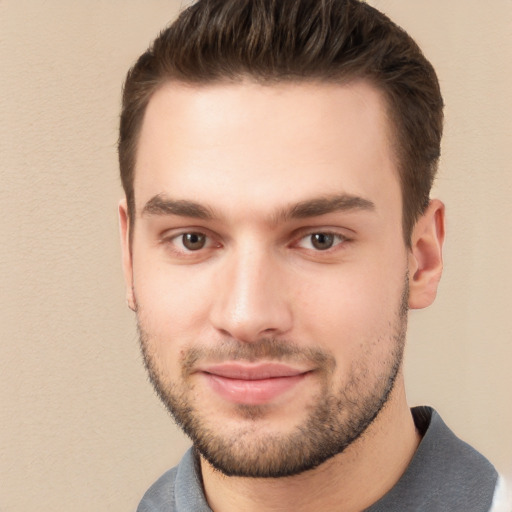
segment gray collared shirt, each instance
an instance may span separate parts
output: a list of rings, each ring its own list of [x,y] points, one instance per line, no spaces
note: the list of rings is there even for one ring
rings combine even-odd
[[[408,468],[394,487],[376,503],[364,512],[490,512],[498,479],[498,475],[492,464],[474,449],[456,437],[433,409],[426,407],[415,407],[412,412],[417,427],[423,434],[423,438]],[[166,473],[150,487],[140,503],[137,512],[211,512],[204,495],[198,463],[195,459],[193,449],[189,449],[178,465]]]

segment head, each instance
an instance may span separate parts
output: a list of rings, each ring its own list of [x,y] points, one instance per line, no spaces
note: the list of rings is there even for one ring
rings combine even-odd
[[[207,1],[194,3],[169,29],[165,30],[129,73],[124,90],[119,153],[126,202],[120,207],[125,269],[129,304],[136,310],[145,362],[157,392],[203,456],[213,466],[230,475],[268,477],[291,475],[313,468],[359,441],[372,425],[403,396],[401,367],[409,307],[425,307],[433,300],[441,270],[442,206],[428,200],[439,151],[443,107],[434,71],[411,39],[380,13],[358,1]]]

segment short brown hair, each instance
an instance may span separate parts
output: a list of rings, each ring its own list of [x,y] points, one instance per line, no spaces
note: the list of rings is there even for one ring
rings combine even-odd
[[[394,130],[395,149],[403,199],[403,232],[407,244],[416,221],[428,205],[430,190],[437,170],[443,121],[443,103],[435,71],[411,37],[382,13],[360,0],[199,0],[181,13],[175,22],[163,31],[129,71],[124,85],[118,149],[122,183],[125,191],[131,221],[135,221],[135,207],[133,186],[137,144],[146,107],[151,97],[161,85],[170,81],[197,84],[240,80],[246,77],[268,84],[277,81],[305,81],[344,82],[355,79],[366,79],[384,93]]]

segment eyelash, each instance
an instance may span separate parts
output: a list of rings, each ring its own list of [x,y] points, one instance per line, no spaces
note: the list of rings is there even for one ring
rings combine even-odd
[[[222,247],[222,243],[214,243],[214,237],[210,235],[204,230],[197,230],[192,229],[180,232],[170,236],[162,237],[161,242],[169,248],[174,253],[182,257],[191,257],[198,256],[206,250]],[[288,247],[297,248],[317,254],[329,254],[340,249],[343,246],[352,240],[341,233],[329,230],[319,230],[311,230],[301,233],[299,237],[294,237],[294,241]],[[321,235],[334,238],[332,246],[324,249],[309,247],[301,247],[301,242],[309,240],[309,245],[314,245],[311,238],[316,235]],[[206,240],[205,245],[195,250],[184,247],[183,242],[183,238],[187,235],[193,235],[204,236]],[[176,243],[180,243],[181,248],[176,248]]]
[[[301,236],[295,244],[296,246],[300,246],[300,243],[303,241],[309,240],[310,245],[314,246],[314,243],[312,237],[316,235],[322,235],[325,237],[333,237],[332,246],[324,249],[308,247],[302,247],[307,250],[311,250],[316,253],[328,253],[336,250],[337,247],[344,244],[350,240],[347,237],[339,233],[331,231],[325,230],[319,230],[317,231],[311,231]]]
[[[161,242],[172,250],[176,254],[187,257],[197,255],[201,253],[206,249],[210,249],[213,243],[213,237],[207,233],[202,230],[195,230],[191,229],[191,230],[181,232],[170,236],[162,237]],[[183,246],[183,238],[187,235],[193,235],[204,236],[206,240],[206,247],[201,247],[197,250],[192,250],[187,248]],[[180,249],[176,247],[176,242],[180,243],[180,239],[181,241],[182,248]],[[214,244],[218,247],[221,246],[220,242],[219,244]]]

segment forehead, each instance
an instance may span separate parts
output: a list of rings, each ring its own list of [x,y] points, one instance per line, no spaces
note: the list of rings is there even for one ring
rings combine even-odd
[[[398,180],[391,143],[390,127],[382,94],[368,83],[359,82],[343,85],[324,83],[283,83],[263,85],[248,81],[239,83],[225,83],[195,86],[169,82],[157,91],[148,104],[139,140],[134,183],[136,207],[139,212],[145,202],[159,193],[206,203],[240,200],[249,207],[252,198],[265,197],[265,204],[278,206],[285,198],[290,202],[307,199],[309,195],[321,196],[336,193],[348,193],[363,196],[373,195],[372,201],[386,193],[397,200]]]

